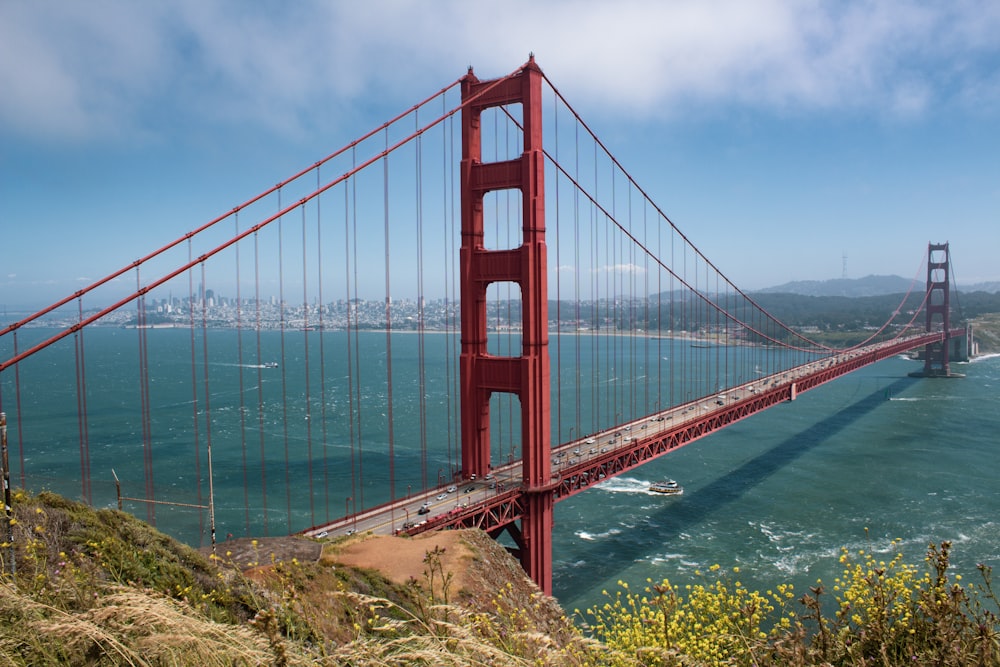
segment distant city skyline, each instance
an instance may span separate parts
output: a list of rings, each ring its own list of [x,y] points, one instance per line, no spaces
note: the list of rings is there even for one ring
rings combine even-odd
[[[753,291],[793,281],[881,275],[919,276],[927,242],[950,242],[958,284],[1000,281],[1000,45],[1000,5],[983,0],[935,5],[913,2],[790,3],[720,0],[698,3],[507,3],[504,7],[454,2],[295,3],[294,8],[220,0],[153,5],[115,0],[95,5],[45,1],[0,4],[0,249],[0,304],[10,307],[51,303],[193,229],[349,142],[464,74],[470,64],[482,79],[509,73],[534,53],[538,64],[655,202],[693,243],[741,289]]]

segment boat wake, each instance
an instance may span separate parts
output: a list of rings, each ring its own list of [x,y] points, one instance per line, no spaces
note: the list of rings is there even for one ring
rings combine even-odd
[[[650,486],[656,483],[631,477],[616,477],[600,483],[595,488],[612,493],[627,493],[654,496],[659,496],[666,495],[661,491],[655,491]],[[682,492],[674,492],[674,495],[678,495]]]
[[[647,494],[650,482],[630,477],[616,477],[600,483],[594,488],[613,493],[630,493]]]
[[[257,364],[243,363],[245,364],[218,362],[211,362],[211,366],[218,366],[238,368],[253,369],[278,368],[278,362],[268,362]]]

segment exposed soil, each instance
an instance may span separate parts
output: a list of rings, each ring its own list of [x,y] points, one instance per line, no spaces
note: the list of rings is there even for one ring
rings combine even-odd
[[[424,588],[429,584],[427,554],[438,549],[442,573],[449,578],[446,596],[440,570],[435,573],[435,598],[458,603],[471,610],[523,618],[526,628],[549,635],[559,643],[568,641],[576,634],[556,601],[542,593],[505,549],[482,531],[474,530],[429,531],[413,537],[357,535],[324,543],[300,536],[230,540],[219,544],[216,551],[218,556],[245,570],[268,571],[270,565],[284,561],[317,562],[321,565],[373,570],[394,584],[403,586],[412,580]]]
[[[376,569],[396,584],[405,584],[412,579],[423,582],[428,565],[424,562],[428,553],[437,549],[443,549],[440,559],[444,571],[453,574],[453,586],[460,588],[466,584],[464,573],[472,554],[460,538],[460,533],[455,531],[431,531],[412,537],[382,536],[371,536],[341,545],[331,545],[324,553],[323,562],[334,562],[353,567]]]

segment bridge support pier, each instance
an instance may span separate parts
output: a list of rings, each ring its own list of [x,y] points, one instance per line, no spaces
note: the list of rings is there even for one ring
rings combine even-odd
[[[925,332],[931,333],[937,325],[945,333],[941,342],[927,344],[923,352],[924,366],[922,371],[910,373],[911,377],[965,377],[960,374],[952,374],[950,368],[954,345],[952,344],[950,318],[950,264],[949,243],[940,244],[928,243],[927,290],[929,294],[925,308],[926,318]]]
[[[548,338],[547,257],[544,212],[544,156],[542,143],[541,74],[532,57],[517,75],[495,81],[479,81],[470,70],[463,82],[461,193],[462,241],[460,256],[461,316],[461,443],[463,477],[484,476],[490,469],[490,397],[493,392],[515,393],[520,399],[521,425],[523,513],[521,532],[510,531],[519,545],[522,566],[545,593],[551,594],[552,563],[551,546],[553,503],[549,487],[551,479],[550,450],[551,446],[550,369]],[[488,353],[486,294],[489,284],[504,281],[518,283],[522,298],[522,348],[520,357],[498,357]],[[488,107],[521,104],[524,151],[516,160],[482,163],[480,115]],[[484,241],[483,197],[488,191],[520,189],[522,205],[522,245],[509,250],[487,250]]]

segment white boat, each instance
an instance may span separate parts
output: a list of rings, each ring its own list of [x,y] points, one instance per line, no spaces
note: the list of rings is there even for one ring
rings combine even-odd
[[[679,495],[683,493],[683,488],[675,481],[671,479],[651,483],[649,487],[649,491],[666,495]]]

